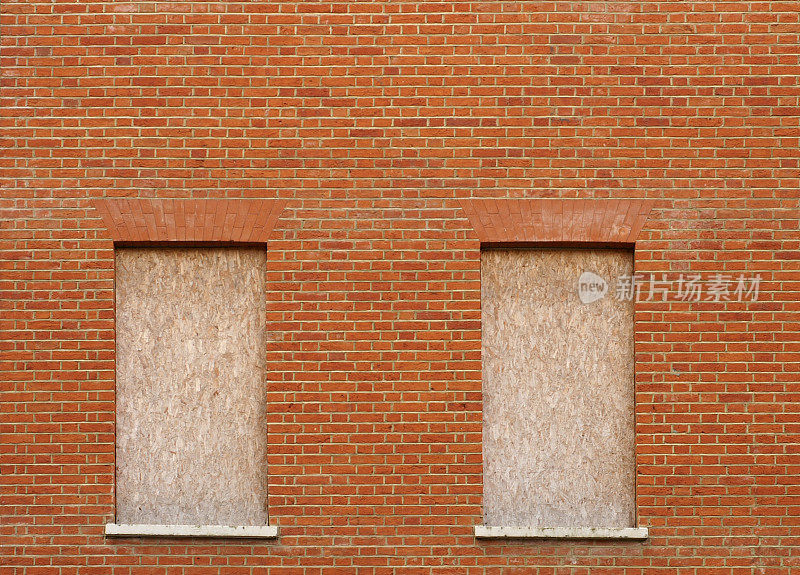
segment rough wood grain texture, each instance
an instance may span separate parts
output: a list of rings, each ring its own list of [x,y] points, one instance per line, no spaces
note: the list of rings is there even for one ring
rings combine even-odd
[[[553,527],[626,527],[634,525],[634,451],[633,304],[615,298],[616,277],[633,272],[631,251],[543,249],[531,250],[496,249],[483,251],[481,258],[484,424],[484,520],[487,525]],[[578,299],[577,280],[583,271],[593,271],[607,280],[610,289],[604,298],[586,305]]]
[[[117,523],[258,525],[266,523],[266,484],[265,291],[266,253],[264,249],[118,249],[116,257],[117,394]]]

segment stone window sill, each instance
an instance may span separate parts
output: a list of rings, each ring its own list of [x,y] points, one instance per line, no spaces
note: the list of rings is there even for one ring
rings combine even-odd
[[[105,525],[105,535],[119,537],[204,537],[247,538],[270,539],[278,537],[278,527],[266,525],[244,526],[202,525],[172,525],[150,524],[120,524],[110,523]]]
[[[554,528],[538,527],[513,527],[476,525],[474,532],[475,537],[481,539],[601,539],[624,540],[644,540],[648,538],[649,533],[647,528],[640,527],[636,528],[576,528],[558,527]]]

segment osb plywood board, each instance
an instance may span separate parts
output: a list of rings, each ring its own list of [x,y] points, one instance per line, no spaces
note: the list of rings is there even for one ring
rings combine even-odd
[[[266,380],[265,376],[266,252],[262,249],[117,249],[116,261],[117,413],[117,523],[254,525],[266,523]]]
[[[486,525],[555,527],[628,527],[634,523],[634,457],[633,304],[616,298],[615,288],[618,276],[632,274],[632,252],[607,250],[527,249],[494,249],[481,252],[484,437],[484,520]],[[608,281],[608,292],[598,300],[585,304],[578,298],[578,279],[584,271],[593,272]]]

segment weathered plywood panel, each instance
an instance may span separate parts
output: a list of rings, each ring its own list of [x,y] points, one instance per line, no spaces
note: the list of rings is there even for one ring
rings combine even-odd
[[[625,527],[634,525],[634,459],[633,304],[615,298],[616,277],[633,272],[632,252],[608,250],[528,249],[483,250],[481,258],[484,424],[484,520],[487,525],[557,527]],[[595,272],[609,282],[609,293],[593,303],[583,304],[578,297],[577,280],[583,271]]]
[[[117,413],[117,523],[254,525],[266,523],[266,485],[265,290],[266,252],[262,249],[118,249],[116,259]]]

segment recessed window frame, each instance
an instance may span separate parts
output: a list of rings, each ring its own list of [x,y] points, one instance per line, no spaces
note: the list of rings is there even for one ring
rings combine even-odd
[[[539,247],[618,248],[630,248],[633,252],[634,274],[637,266],[636,243],[654,204],[652,200],[592,200],[532,198],[512,199],[487,198],[458,200],[478,239],[481,249],[497,247],[533,248]],[[597,539],[643,541],[649,537],[649,528],[640,525],[638,506],[634,499],[635,527],[605,528],[581,527],[532,527],[475,525],[474,536],[480,540],[513,539]],[[634,468],[634,498],[636,497],[636,473]],[[636,323],[634,318],[634,346],[636,339]],[[635,390],[635,351],[634,347],[634,394]]]
[[[199,200],[117,199],[94,199],[92,205],[100,217],[102,226],[113,243],[115,262],[117,249],[124,247],[263,247],[266,251],[268,239],[286,205],[286,200],[240,200],[230,199]],[[278,527],[271,525],[204,525],[124,524],[113,521],[105,525],[104,532],[107,537],[186,537],[219,538],[273,539],[279,536]],[[114,475],[114,510],[116,520],[116,465]]]

